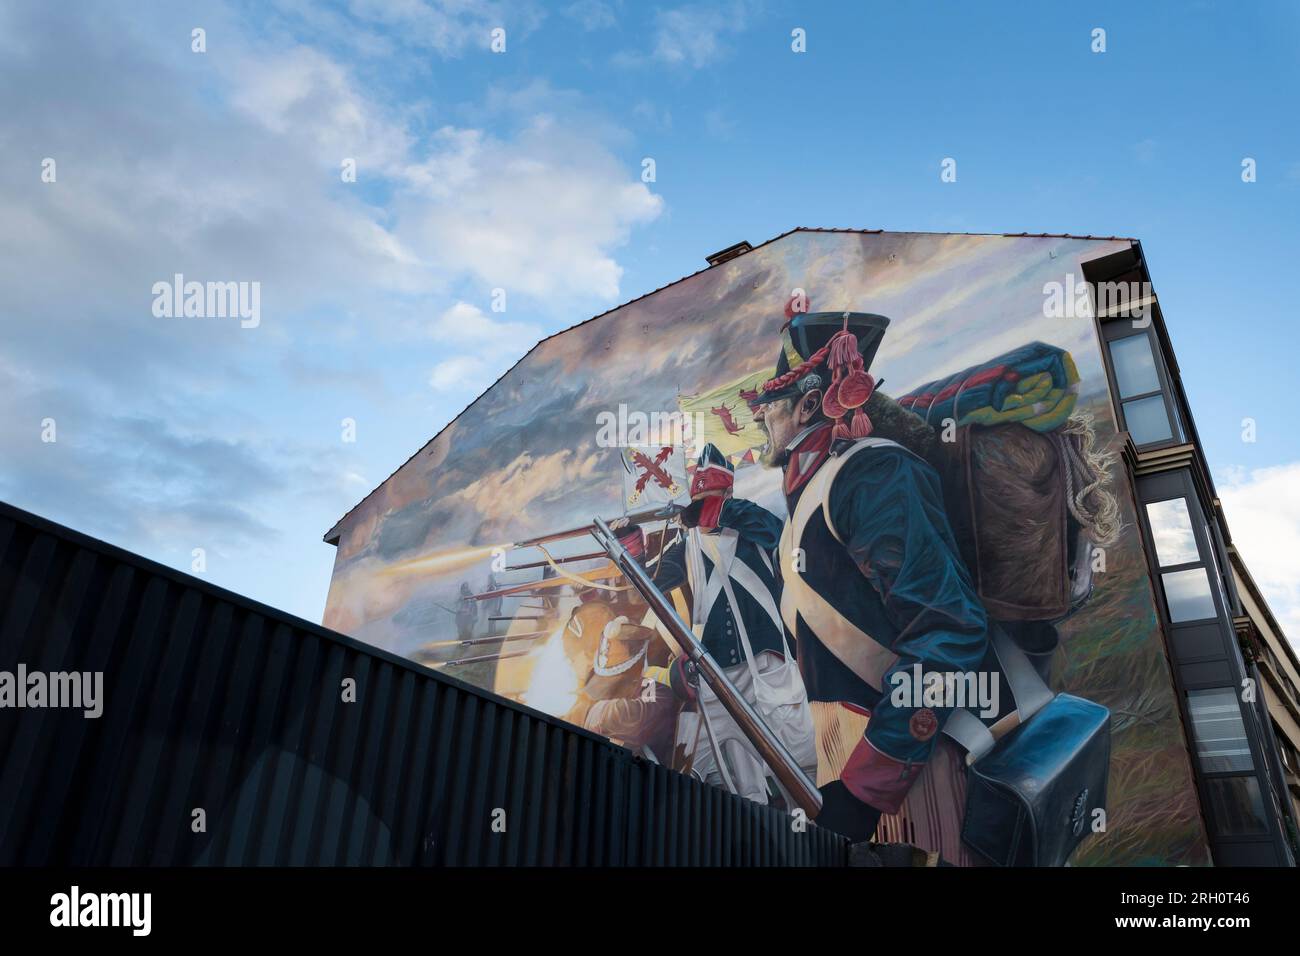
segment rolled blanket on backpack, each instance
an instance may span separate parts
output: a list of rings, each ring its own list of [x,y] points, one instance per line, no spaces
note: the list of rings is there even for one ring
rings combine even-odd
[[[1018,422],[1038,432],[1049,432],[1061,426],[1076,407],[1079,375],[1071,356],[1065,350],[1039,342],[1033,342],[980,364],[922,386],[897,400],[936,428],[947,419],[955,420],[959,426],[971,424],[992,425]]]

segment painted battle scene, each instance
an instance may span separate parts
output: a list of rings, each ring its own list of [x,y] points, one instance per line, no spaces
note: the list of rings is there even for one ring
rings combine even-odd
[[[339,546],[324,624],[600,734],[646,757],[755,800],[794,809],[797,805],[664,622],[590,531],[600,517],[822,796],[819,822],[855,838],[910,844],[952,865],[1202,865],[1209,861],[1120,450],[1093,321],[1071,295],[1053,301],[1048,289],[1082,287],[1081,262],[1123,249],[1127,242],[1063,238],[797,231],[544,341],[343,519],[329,535]]]

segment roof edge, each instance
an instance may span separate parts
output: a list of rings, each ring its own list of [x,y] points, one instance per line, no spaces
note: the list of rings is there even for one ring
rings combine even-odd
[[[343,524],[385,484],[437,440],[443,432],[467,412],[497,384],[521,364],[540,346],[552,339],[679,284],[735,259],[710,265],[613,307],[541,339],[409,457],[338,519],[321,538],[325,543],[337,546],[341,538]],[[1061,238],[1094,241],[1139,241],[1131,237],[1080,235],[1064,233],[966,233],[893,230],[845,227],[815,227],[797,226],[760,243],[736,258],[740,258],[798,232],[825,233],[853,233],[863,235],[889,235],[958,236],[1001,238]]]

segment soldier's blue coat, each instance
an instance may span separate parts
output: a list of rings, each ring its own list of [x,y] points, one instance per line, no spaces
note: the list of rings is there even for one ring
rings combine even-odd
[[[938,738],[933,726],[942,727],[951,708],[932,707],[933,715],[912,721],[921,707],[893,705],[891,676],[920,664],[923,672],[972,672],[989,665],[988,619],[961,558],[945,512],[939,476],[929,464],[900,446],[887,445],[861,451],[848,460],[835,478],[827,498],[831,520],[845,544],[841,546],[821,519],[810,521],[804,536],[806,582],[851,622],[899,656],[897,662],[884,676],[882,688],[871,688],[827,649],[800,619],[797,623],[796,652],[811,700],[848,702],[871,710],[866,739],[880,753],[911,768],[928,760]],[[788,496],[789,511],[793,514],[803,488]]]
[[[765,553],[774,569],[776,564],[775,554],[782,528],[781,520],[761,506],[744,499],[728,498],[723,505],[719,519],[719,527],[738,531],[736,559],[747,565],[772,594],[774,604],[779,608],[780,592],[776,577],[759,552]],[[702,644],[718,663],[725,667],[745,662],[738,632],[726,594],[721,591],[706,619]],[[755,654],[767,649],[784,654],[782,632],[746,588],[736,585],[733,589],[749,641]],[[652,572],[660,589],[667,592],[687,581],[685,539],[669,547]],[[707,574],[713,575],[713,563],[705,553],[703,559]]]

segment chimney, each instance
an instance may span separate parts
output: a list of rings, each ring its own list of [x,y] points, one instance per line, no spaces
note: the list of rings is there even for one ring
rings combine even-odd
[[[706,259],[710,266],[715,266],[731,260],[752,250],[753,247],[746,241],[740,242],[707,256]]]

